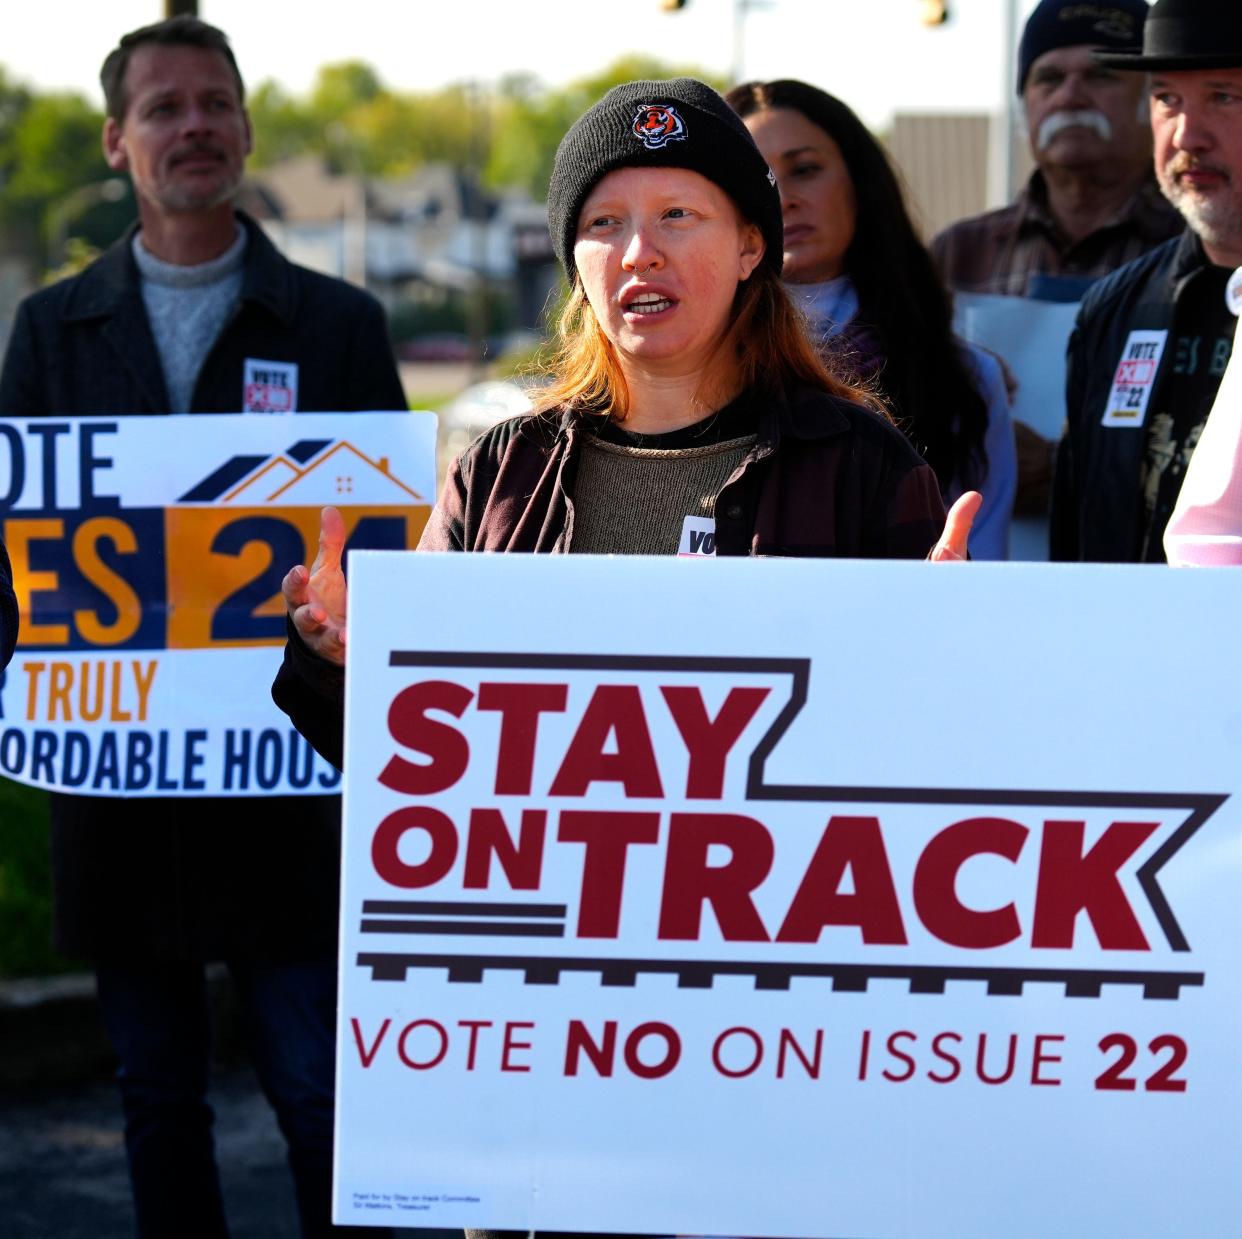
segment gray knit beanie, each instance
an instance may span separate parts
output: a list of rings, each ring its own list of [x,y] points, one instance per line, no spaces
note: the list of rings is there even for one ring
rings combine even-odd
[[[765,243],[764,261],[779,274],[783,258],[783,231],[780,198],[775,179],[741,119],[714,89],[691,77],[662,81],[635,81],[615,87],[572,125],[557,150],[548,193],[549,230],[555,250],[570,280],[575,274],[573,251],[581,206],[597,182],[614,169],[631,166],[685,168],[705,176],[729,194],[745,218],[760,227]]]

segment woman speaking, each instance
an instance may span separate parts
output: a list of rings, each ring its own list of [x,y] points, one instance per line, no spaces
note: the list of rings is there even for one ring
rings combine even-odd
[[[452,464],[419,550],[675,555],[690,530],[712,529],[717,555],[962,558],[978,495],[965,495],[946,524],[936,475],[883,413],[866,405],[863,393],[831,372],[815,349],[780,279],[783,253],[781,202],[773,176],[742,121],[717,93],[694,79],[633,82],[613,89],[574,124],[558,148],[549,189],[549,228],[570,285],[552,377],[538,410],[487,430]],[[294,567],[284,580],[292,633],[273,695],[319,752],[340,765],[346,605],[340,514],[326,508],[318,556],[312,568]]]

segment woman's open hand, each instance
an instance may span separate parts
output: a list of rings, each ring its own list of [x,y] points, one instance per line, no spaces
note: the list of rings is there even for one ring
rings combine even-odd
[[[326,507],[322,510],[318,552],[310,571],[303,565],[294,566],[283,579],[282,591],[295,627],[303,642],[319,656],[338,665],[345,665],[347,588],[342,566],[342,557],[345,540],[344,520],[336,507]]]
[[[973,521],[982,503],[982,495],[976,491],[965,491],[954,503],[949,510],[942,535],[928,557],[932,562],[963,561],[968,559],[968,541]]]

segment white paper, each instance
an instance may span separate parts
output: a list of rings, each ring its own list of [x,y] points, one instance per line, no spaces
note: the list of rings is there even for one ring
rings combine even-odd
[[[1231,799],[1242,778],[1242,656],[1229,638],[1242,602],[1242,577],[1137,568],[716,559],[690,575],[674,559],[362,554],[352,573],[335,1198],[338,1223],[697,1234],[975,1239],[1242,1233],[1242,1201],[1233,1184],[1242,1146],[1242,1083],[1235,1044],[1242,989],[1242,829]],[[1177,676],[1139,676],[1153,631],[1184,631],[1192,621],[1199,638],[1183,650]],[[919,658],[907,656],[911,607],[920,615]]]

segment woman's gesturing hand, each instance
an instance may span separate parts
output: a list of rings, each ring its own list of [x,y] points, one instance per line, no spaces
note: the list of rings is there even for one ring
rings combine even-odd
[[[967,544],[973,521],[982,503],[982,495],[976,491],[966,491],[956,500],[949,510],[942,535],[928,557],[933,562],[968,560]]]
[[[343,518],[335,506],[322,509],[318,553],[309,572],[304,565],[294,566],[283,579],[282,591],[295,627],[303,642],[320,657],[343,667],[345,660],[347,589],[342,563],[345,535]]]

